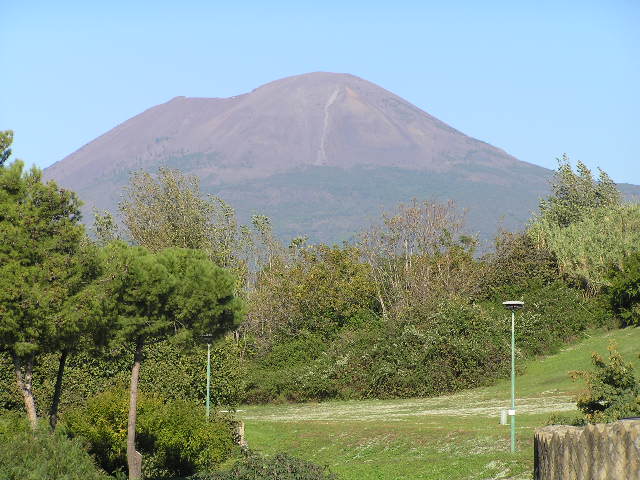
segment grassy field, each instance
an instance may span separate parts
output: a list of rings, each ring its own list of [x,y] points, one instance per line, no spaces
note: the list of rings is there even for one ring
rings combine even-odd
[[[640,328],[635,328],[595,334],[563,350],[556,355],[528,362],[524,375],[517,377],[517,423],[518,453],[509,454],[509,426],[499,424],[499,411],[510,406],[510,381],[506,379],[492,386],[443,397],[419,399],[331,402],[310,404],[256,406],[241,407],[237,413],[245,422],[249,447],[268,454],[283,451],[327,466],[343,480],[393,479],[470,479],[528,479],[532,478],[533,430],[544,424],[552,412],[575,412],[574,395],[582,386],[573,383],[566,373],[570,370],[590,368],[590,356],[594,350],[606,355],[608,342],[614,339],[626,359],[640,367]]]

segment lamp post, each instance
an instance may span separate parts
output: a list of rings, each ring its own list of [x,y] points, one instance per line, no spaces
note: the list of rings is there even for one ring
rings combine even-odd
[[[513,454],[516,450],[515,427],[515,311],[524,307],[524,302],[520,301],[506,301],[502,304],[512,313],[511,317],[511,408],[509,412],[511,427],[511,451]]]
[[[210,352],[211,342],[213,338],[213,334],[202,334],[202,339],[207,342],[207,359],[206,390],[206,397],[205,401],[206,409],[206,417],[208,421],[210,414],[210,387],[211,367]]]

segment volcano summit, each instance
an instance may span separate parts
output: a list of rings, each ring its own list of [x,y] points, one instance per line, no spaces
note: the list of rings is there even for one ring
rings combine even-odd
[[[443,201],[450,199],[468,210],[469,229],[489,238],[499,225],[512,229],[522,226],[548,189],[550,170],[518,160],[497,147],[467,136],[383,88],[352,75],[320,72],[279,79],[245,94],[227,98],[175,98],[131,118],[45,170],[45,177],[77,192],[86,205],[85,211],[93,207],[113,210],[131,171],[141,169],[152,171],[163,165],[200,177],[203,191],[217,194],[236,207],[242,220],[254,212],[271,216],[277,233],[284,238],[305,233],[314,241],[330,242],[345,239],[377,217],[381,209],[416,198]]]

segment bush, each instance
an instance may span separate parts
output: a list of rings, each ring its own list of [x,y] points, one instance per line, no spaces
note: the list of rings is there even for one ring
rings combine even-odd
[[[205,410],[190,402],[177,400],[168,403],[159,408],[151,409],[142,421],[142,429],[141,442],[149,452],[153,452],[144,471],[151,477],[152,472],[155,477],[192,474],[198,471],[209,471],[215,469],[234,452],[234,426],[230,420],[215,416],[207,421],[204,417]]]
[[[8,413],[0,416],[0,478],[7,480],[107,480],[108,476],[97,468],[92,458],[84,449],[81,441],[68,438],[60,432],[50,433],[46,426],[42,425],[36,432],[32,432],[26,420],[17,414],[13,413]]]
[[[508,339],[502,326],[487,314],[483,308],[458,299],[450,299],[432,308],[415,308],[406,312],[403,318],[386,322],[382,321],[366,330],[346,332],[332,347],[332,354],[336,360],[334,377],[341,397],[347,398],[431,396],[481,385],[495,378],[507,374],[510,356]]]
[[[550,415],[547,419],[545,423],[547,425],[557,425],[584,426],[587,424],[586,420],[583,415],[579,413],[567,414],[559,414],[555,413]]]
[[[17,389],[16,377],[13,363],[8,353],[4,352],[0,352],[0,412],[5,411],[24,411],[24,403],[18,388]]]
[[[609,292],[609,297],[611,305],[614,310],[619,316],[625,326],[633,325],[640,326],[640,253],[636,253],[628,258],[624,263],[623,269],[614,270],[611,276],[611,284]]]
[[[552,353],[564,342],[574,340],[588,328],[606,326],[609,321],[610,313],[605,299],[601,297],[587,298],[578,290],[570,287],[559,279],[551,283],[533,282],[525,289],[510,285],[495,288],[493,300],[484,304],[496,318],[504,318],[506,313],[502,305],[502,301],[516,299],[525,301],[525,308],[516,314],[516,341],[518,349],[526,356],[546,354]]]
[[[279,343],[274,344],[269,351],[256,359],[253,365],[249,370],[245,400],[251,403],[262,403],[275,400],[280,401],[302,401],[314,399],[323,399],[335,396],[335,388],[327,372],[329,367],[330,360],[326,353],[327,346],[320,335],[304,333],[298,338],[281,339]]]
[[[231,455],[234,449],[234,426],[232,421],[215,415],[208,422],[205,418],[204,409],[192,402],[176,400],[164,402],[158,397],[143,395],[139,398],[138,415],[137,448],[143,455],[143,471],[146,476],[158,478],[193,475],[197,471],[205,471],[214,469]],[[126,470],[126,452],[128,396],[126,391],[111,391],[99,395],[88,401],[87,407],[71,411],[64,418],[65,429],[71,435],[85,438],[89,445],[89,451],[94,454],[100,465],[110,473]]]
[[[277,337],[281,336],[285,338],[302,334],[306,332],[332,339],[343,327],[360,323],[366,317],[377,312],[379,308],[376,296],[376,286],[372,279],[369,265],[362,263],[359,251],[353,247],[331,247],[319,245],[299,250],[297,255],[284,262],[276,262],[258,273],[255,289],[249,293],[249,310],[244,331],[269,344]]]
[[[486,257],[487,267],[487,275],[482,297],[484,304],[496,318],[504,317],[505,313],[501,303],[506,300],[523,300],[526,308],[517,314],[516,339],[518,348],[527,356],[552,353],[561,343],[573,340],[588,328],[612,325],[610,319],[610,309],[605,299],[601,296],[593,297],[585,296],[584,291],[573,287],[561,278],[555,253],[534,241],[535,228],[527,232],[518,234],[504,233],[496,239],[496,253]]]
[[[198,480],[337,480],[336,476],[329,471],[327,467],[320,466],[285,454],[278,454],[270,458],[266,458],[252,452],[248,451],[230,470],[205,476],[197,476]]]
[[[516,337],[517,355],[524,357],[551,353],[564,342],[574,340],[587,328],[600,326],[608,322],[607,307],[601,298],[585,298],[580,291],[570,287],[560,280],[534,278],[529,282],[495,288],[492,293],[496,297],[477,305],[464,298],[452,298],[409,308],[398,316],[385,319],[374,317],[356,327],[344,328],[331,340],[307,333],[296,338],[277,338],[268,353],[253,359],[245,400],[250,402],[323,400],[329,398],[353,399],[433,396],[483,385],[508,375],[510,366],[510,316],[500,303],[506,299],[522,299],[527,307],[517,314]]]
[[[578,397],[577,406],[584,416],[587,422],[592,423],[612,422],[622,418],[640,415],[640,381],[635,377],[632,363],[625,363],[620,353],[616,350],[616,346],[612,343],[609,347],[609,358],[607,363],[597,352],[592,355],[592,360],[595,370],[591,371],[574,371],[569,373],[574,379],[583,378],[586,382],[586,390]]]
[[[255,359],[248,390],[244,399],[250,402],[321,400],[334,397],[346,399],[406,397],[436,395],[484,384],[508,372],[510,356],[506,322],[496,322],[484,308],[461,299],[450,299],[432,307],[422,306],[406,310],[402,318],[385,320],[375,317],[356,328],[343,328],[336,338],[328,342],[318,335],[309,334],[297,339],[279,340],[265,356]]]
[[[550,284],[555,282],[560,278],[556,257],[550,250],[535,245],[530,235],[526,232],[512,233],[504,231],[499,234],[495,241],[495,253],[486,255],[484,259],[487,266],[483,284],[483,290],[484,298],[494,298],[503,294],[502,290],[507,287],[518,295],[531,289]]]

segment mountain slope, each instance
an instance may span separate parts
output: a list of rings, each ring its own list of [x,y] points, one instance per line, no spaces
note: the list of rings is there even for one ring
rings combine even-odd
[[[203,190],[220,195],[237,207],[242,218],[257,212],[272,216],[277,231],[283,236],[307,234],[315,241],[334,241],[345,239],[376,217],[380,209],[413,198],[452,199],[469,210],[470,228],[488,238],[501,222],[506,228],[516,228],[524,223],[548,187],[549,170],[520,161],[497,148],[459,132],[387,90],[352,75],[329,73],[312,73],[278,80],[232,98],[175,98],[131,118],[45,170],[45,178],[53,178],[66,187],[77,191],[86,203],[85,212],[93,207],[113,209],[132,169],[155,170],[162,165],[200,176]]]

